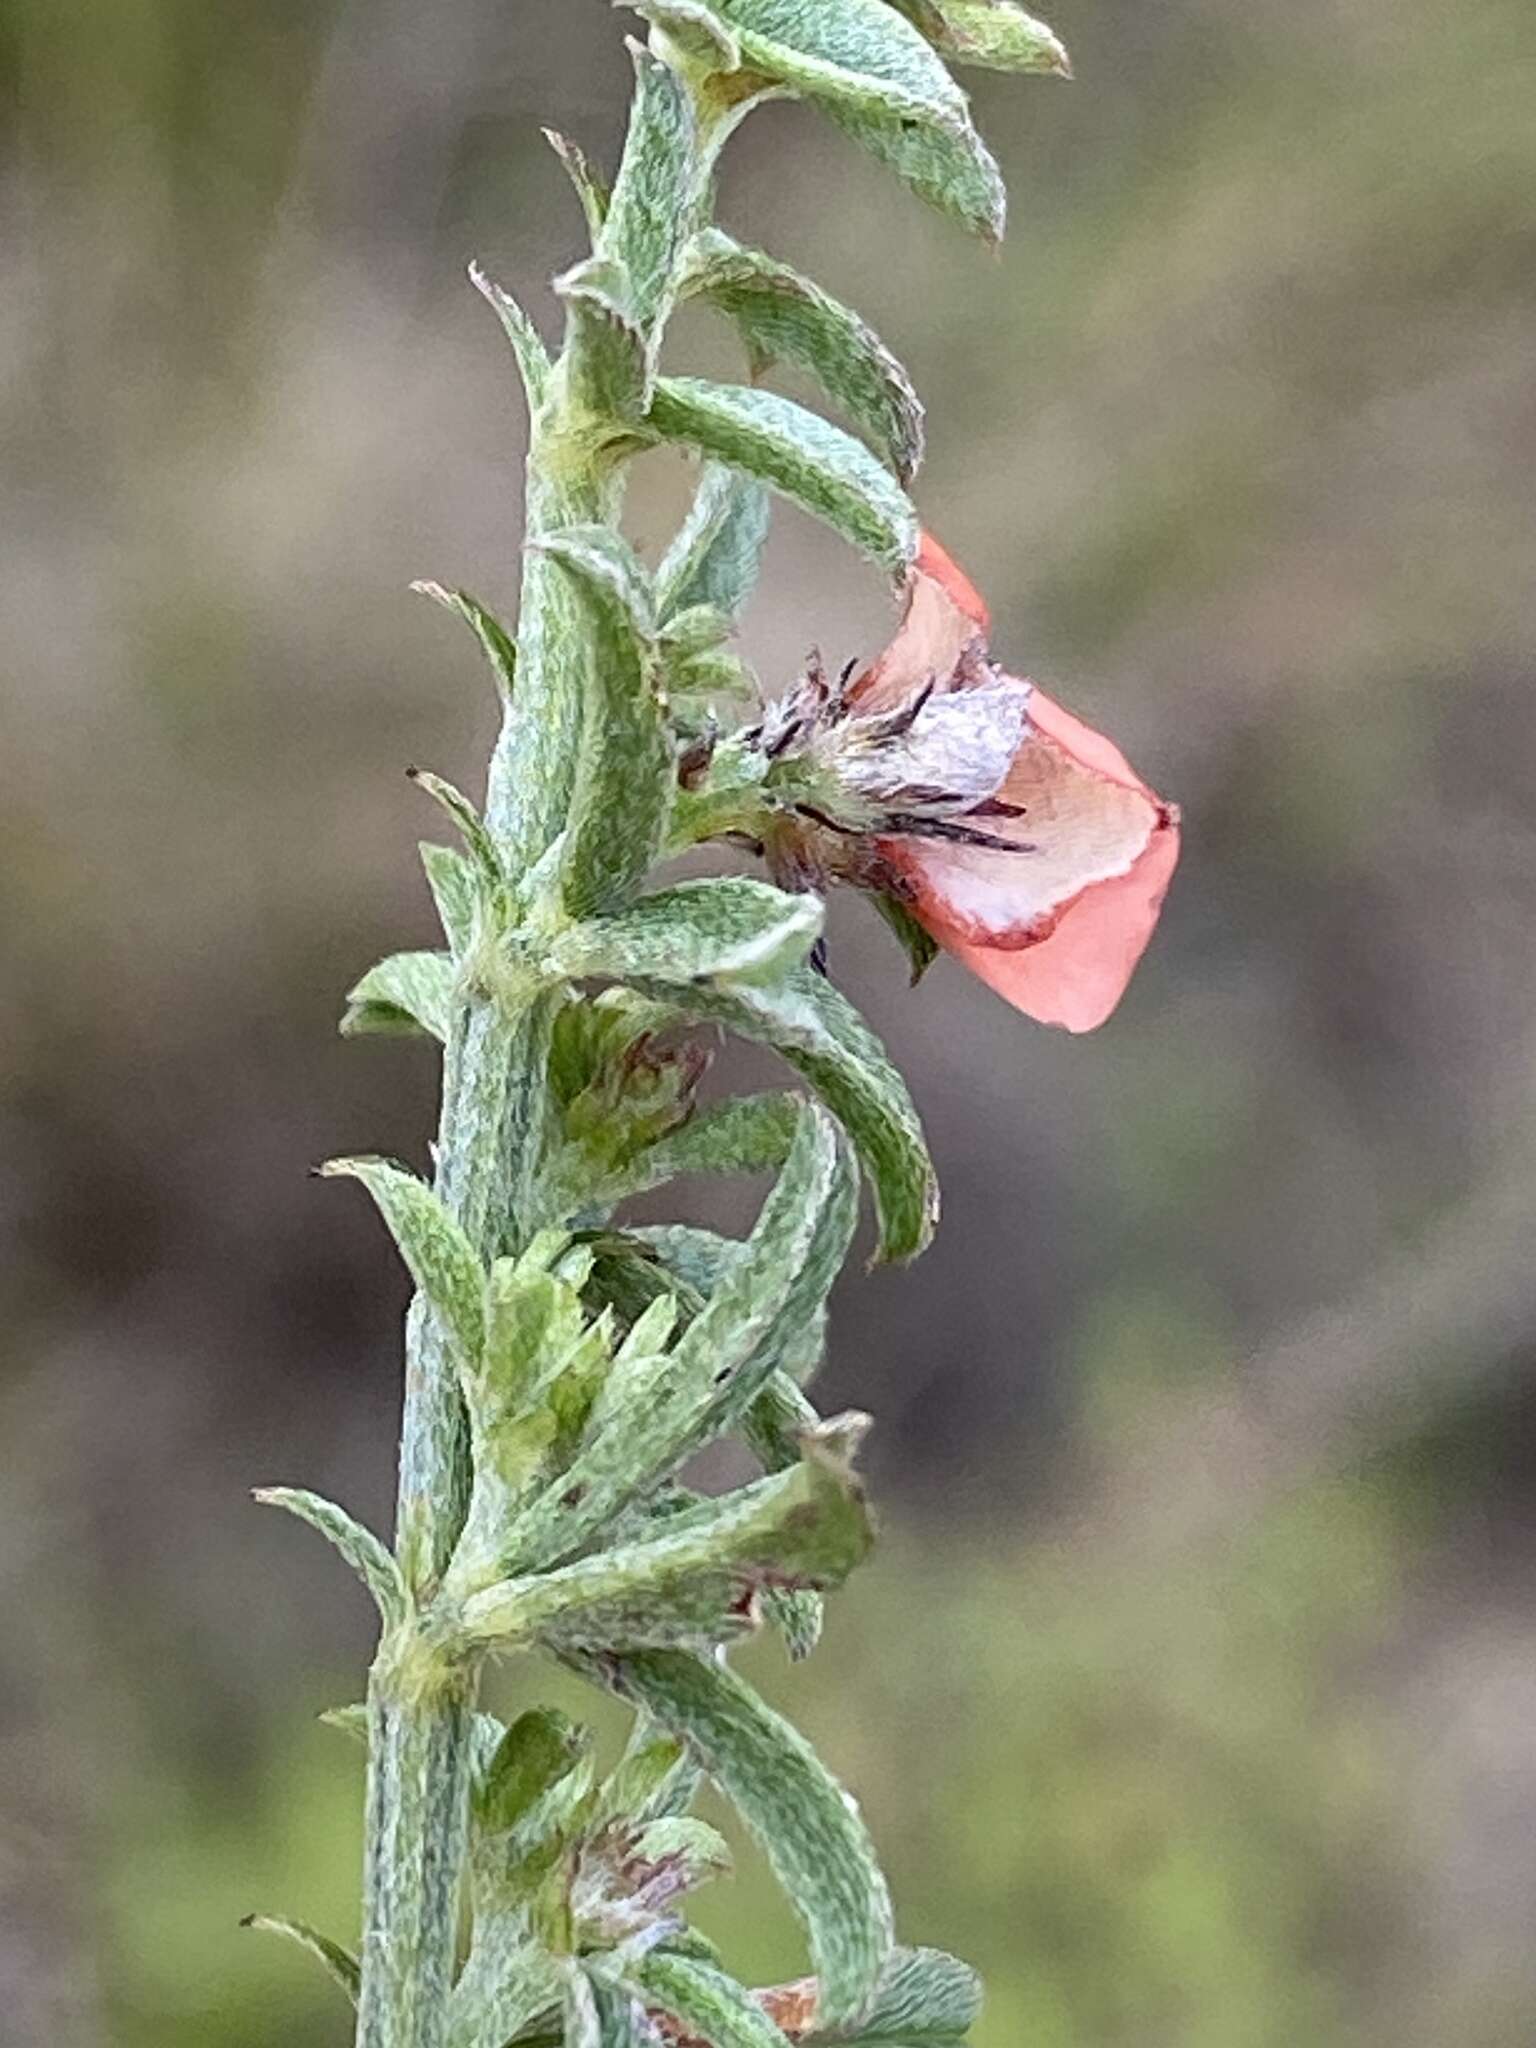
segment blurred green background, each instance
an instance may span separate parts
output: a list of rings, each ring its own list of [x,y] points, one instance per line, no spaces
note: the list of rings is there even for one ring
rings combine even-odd
[[[932,405],[923,513],[993,597],[999,650],[1109,727],[1188,816],[1187,857],[1154,952],[1113,1025],[1081,1042],[1037,1031],[945,964],[916,993],[864,905],[837,906],[833,962],[914,1076],[947,1189],[946,1230],[919,1270],[844,1282],[823,1398],[871,1407],[888,1543],[834,1609],[826,1650],[793,1674],[762,1644],[749,1659],[856,1788],[891,1861],[908,1937],[960,1948],[990,1977],[980,2048],[1515,2048],[1536,2038],[1536,1494],[1535,1087],[1536,18],[1527,0],[1061,0],[1078,83],[977,81],[977,104],[1013,187],[1013,234],[998,261],[926,215],[803,109],[759,116],[728,162],[722,217],[860,304],[905,355]],[[472,254],[549,316],[545,277],[576,252],[578,222],[540,121],[612,157],[628,78],[617,16],[587,0],[0,0],[0,532],[0,1459],[0,2036],[22,2048],[228,2048],[344,2042],[346,2013],[305,1959],[236,1930],[253,1907],[354,1927],[359,1758],[311,1716],[357,1692],[370,1643],[362,1598],[307,1533],[247,1504],[253,1482],[309,1483],[380,1521],[388,1506],[402,1279],[363,1204],[304,1176],[327,1153],[377,1148],[421,1160],[435,1080],[424,1050],[335,1040],[340,992],[373,957],[428,933],[412,844],[431,825],[399,775],[414,760],[473,779],[493,716],[471,649],[406,582],[441,575],[511,608],[522,425],[499,335],[462,277]],[[776,688],[815,641],[837,660],[876,644],[888,621],[877,579],[785,514],[746,647]],[[799,1968],[793,1925],[750,1856],[708,1919],[764,1977]],[[635,496],[634,531],[654,545],[683,496],[681,466],[653,458]],[[702,321],[679,331],[679,360],[728,371],[726,337]]]

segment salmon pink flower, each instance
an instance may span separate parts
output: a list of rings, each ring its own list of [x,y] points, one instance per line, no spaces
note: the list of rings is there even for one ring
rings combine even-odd
[[[987,654],[987,605],[936,541],[926,538],[907,579],[906,615],[885,653],[843,687],[831,691],[817,673],[780,710],[781,730],[794,732],[798,750],[845,799],[843,817],[820,817],[861,850],[820,850],[825,870],[901,901],[930,937],[1029,1017],[1081,1033],[1110,1017],[1150,939],[1180,852],[1180,816],[1151,790],[1114,744],[1033,685],[1000,671]],[[848,805],[863,807],[853,828]]]

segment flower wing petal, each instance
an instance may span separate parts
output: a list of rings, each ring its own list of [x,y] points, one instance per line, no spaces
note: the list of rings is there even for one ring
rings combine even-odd
[[[890,842],[887,854],[915,891],[914,913],[939,942],[1010,1001],[1037,1019],[1080,1031],[1094,1028],[1113,1011],[1150,937],[1179,854],[1178,816],[1141,781],[1118,748],[1037,689],[1030,700],[1030,729],[998,794],[1022,814],[987,823],[995,835],[1015,841],[1017,853],[919,839]]]

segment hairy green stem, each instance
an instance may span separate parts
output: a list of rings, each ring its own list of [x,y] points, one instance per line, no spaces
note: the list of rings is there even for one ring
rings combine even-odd
[[[444,2048],[466,1845],[473,1679],[443,1689],[403,1683],[395,1648],[385,1640],[369,1677],[370,1735],[358,2048]],[[475,993],[460,1007],[446,1051],[435,1188],[486,1261],[525,1241],[536,1217],[551,1002],[545,997],[512,1014],[494,995]],[[577,753],[588,651],[567,590],[547,559],[525,554],[516,693],[507,708],[489,771],[485,816],[515,882],[544,852],[563,825]],[[449,1337],[420,1297],[408,1316],[397,1517],[397,1553],[418,1608],[434,1596],[464,1525],[471,1480],[466,1418]],[[545,473],[552,436],[536,432],[528,461],[527,526],[530,538],[554,525],[606,516],[616,492],[591,463],[569,462],[555,481]]]

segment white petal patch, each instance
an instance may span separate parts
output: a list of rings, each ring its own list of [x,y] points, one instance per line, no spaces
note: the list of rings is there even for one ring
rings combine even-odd
[[[955,814],[998,794],[1026,732],[1031,684],[1002,678],[971,689],[929,697],[906,732],[889,733],[890,716],[850,718],[827,735],[827,756],[838,778],[870,802],[897,809]]]
[[[1046,936],[1059,913],[1089,886],[1128,873],[1147,847],[1161,815],[1156,801],[1142,789],[1130,788],[1080,765],[1063,747],[1036,729],[1020,748],[997,794],[1024,809],[1021,817],[985,820],[988,831],[1017,843],[1020,851],[1008,853],[916,838],[889,842],[896,858],[920,889],[920,908],[971,941],[996,946],[1023,946]]]

